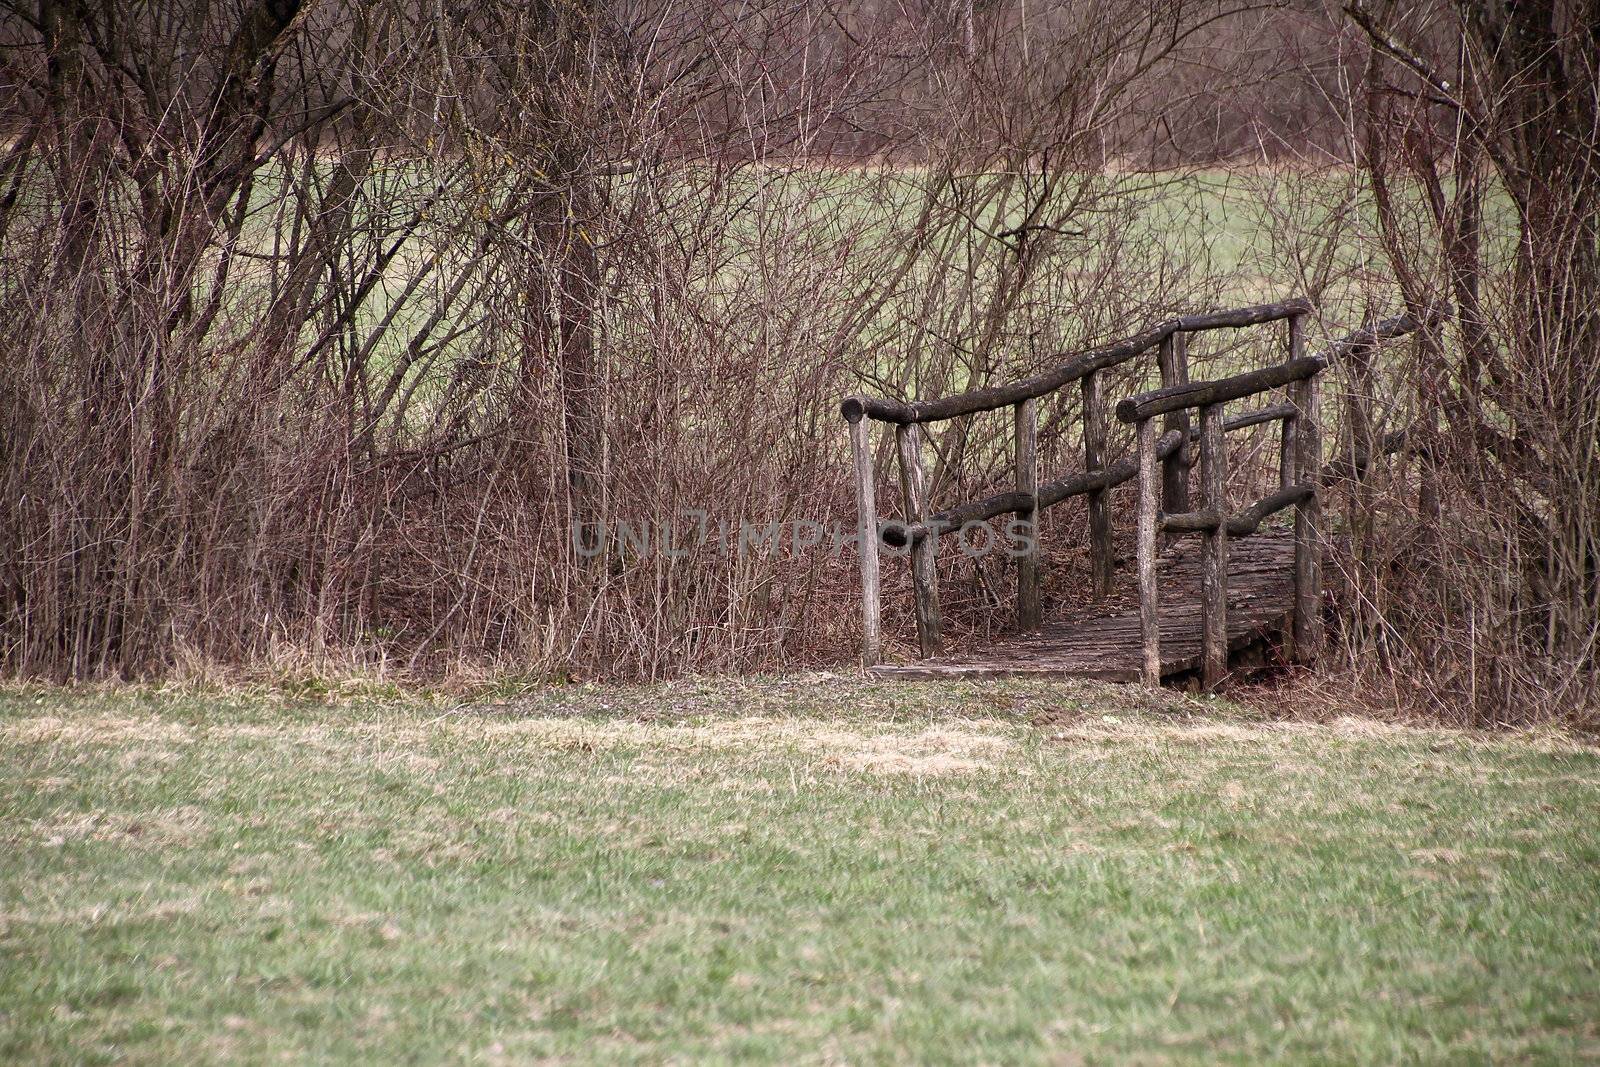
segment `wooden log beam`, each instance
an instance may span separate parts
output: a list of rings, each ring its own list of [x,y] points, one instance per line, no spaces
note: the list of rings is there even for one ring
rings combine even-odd
[[[1449,316],[1449,306],[1437,306],[1427,309],[1420,317],[1408,312],[1350,332],[1329,344],[1316,356],[1332,366],[1351,352],[1362,348],[1375,346],[1385,341],[1406,335],[1424,327],[1435,325]]]
[[[1037,490],[1038,474],[1037,447],[1037,399],[1030,398],[1015,405],[1014,418],[1016,449],[1016,494],[1029,500],[1029,508],[1016,514],[1028,526],[1032,542],[1016,558],[1018,627],[1024,631],[1037,629],[1042,623],[1042,608],[1040,594]]]
[[[1137,473],[1137,458],[1131,457],[1108,466],[1097,472],[1089,472],[1057,480],[1041,487],[1039,494],[1039,507],[1045,509],[1077,495],[1081,495],[1100,488],[1110,488],[1121,484],[1135,477]],[[1157,444],[1158,458],[1164,459],[1179,448],[1182,439],[1176,434],[1162,435]]]
[[[1229,432],[1250,427],[1293,418],[1298,410],[1292,403],[1283,402],[1228,418],[1224,423],[1224,431]]]
[[[1158,516],[1158,525],[1163,531],[1177,533],[1208,532],[1217,528],[1224,520],[1220,512],[1212,510],[1196,510],[1176,513],[1163,513]]]
[[[1052,370],[1010,383],[982,388],[942,399],[908,403],[858,395],[845,398],[841,405],[841,413],[848,421],[864,416],[901,425],[943,420],[1008,406],[1047,394],[1099,370],[1118,365],[1156,346],[1176,329],[1175,321],[1169,321],[1141,334],[1075,355]]]
[[[1323,642],[1321,591],[1321,519],[1320,494],[1313,492],[1300,502],[1296,510],[1294,533],[1295,552],[1293,637],[1295,657],[1300,663],[1312,663],[1320,654]],[[1297,383],[1293,397],[1301,412],[1293,423],[1297,429],[1295,461],[1297,482],[1314,486],[1322,468],[1318,381],[1313,377]]]
[[[1125,399],[1117,404],[1116,413],[1119,420],[1129,424],[1182,408],[1214,406],[1307,379],[1322,369],[1324,364],[1319,358],[1303,358],[1218,380],[1197,382],[1157,390]]]
[[[854,463],[855,486],[858,506],[857,541],[861,578],[863,629],[863,666],[871,667],[880,661],[881,626],[879,554],[874,478],[874,466],[870,438],[871,423],[863,418],[850,422],[850,434]]]
[[[1309,485],[1297,483],[1280,489],[1259,500],[1241,512],[1223,519],[1218,511],[1204,510],[1160,515],[1159,520],[1161,530],[1179,533],[1206,532],[1225,522],[1229,538],[1248,537],[1258,532],[1261,524],[1268,517],[1297,504],[1310,497],[1316,491]]]
[[[922,539],[933,529],[940,536],[957,531],[967,522],[984,521],[1006,514],[1020,514],[1036,506],[1041,511],[1072,497],[1078,496],[1097,488],[1112,488],[1134,478],[1138,470],[1136,458],[1128,458],[1093,473],[1078,474],[1041,485],[1035,498],[1019,492],[1007,492],[972,501],[932,515],[925,521],[886,525],[882,533],[884,543],[898,549]],[[1168,433],[1159,438],[1157,445],[1158,458],[1165,459],[1179,448],[1182,439],[1175,433]]]
[[[1188,465],[1181,448],[1163,460],[1162,508],[1174,512],[1187,511],[1189,504]],[[1158,358],[1162,387],[1170,387],[1189,383],[1188,364],[1188,338],[1186,334],[1175,334],[1165,340],[1160,347]],[[1191,434],[1191,419],[1187,408],[1168,413],[1164,418],[1163,429],[1168,432],[1178,432],[1186,442]]]
[[[1228,518],[1226,526],[1229,538],[1241,538],[1251,536],[1258,532],[1262,522],[1272,515],[1303,502],[1315,495],[1315,487],[1305,483],[1294,483],[1262,498],[1244,510]]]
[[[1202,685],[1208,691],[1216,691],[1225,679],[1227,667],[1227,530],[1220,522],[1205,533],[1202,550]],[[1226,452],[1222,427],[1223,409],[1214,403],[1201,408],[1200,427],[1201,511],[1225,515]]]
[[[1157,473],[1157,448],[1154,423],[1146,420],[1139,423],[1136,429],[1139,490],[1137,529],[1137,566],[1140,596],[1141,666],[1141,680],[1149,687],[1159,686],[1161,679],[1159,617],[1159,602],[1156,571],[1158,494]]]
[[[1086,490],[1092,580],[1097,596],[1109,594],[1114,578],[1114,552],[1107,486],[1099,485]],[[1082,377],[1081,384],[1084,460],[1085,473],[1092,476],[1102,469],[1106,432],[1101,392],[1101,375],[1097,372]]]
[[[1239,328],[1308,313],[1311,304],[1300,297],[1285,302],[1178,317],[1161,323],[1138,335],[1079,353],[1058,357],[1063,361],[1052,370],[1014,382],[929,401],[908,402],[853,394],[841,402],[841,415],[850,422],[866,417],[897,424],[934,421],[1001,407],[1044,395],[1092,372],[1125,362],[1176,334],[1221,328]],[[1335,341],[1315,357],[1329,363],[1337,361],[1350,346],[1372,344],[1403,335],[1440,320],[1448,310],[1432,309],[1420,319],[1408,313],[1350,333]]]
[[[1240,328],[1293,317],[1310,312],[1313,306],[1307,298],[1297,297],[1290,300],[1235,309],[1183,316],[1176,320],[1177,329],[1184,332],[1192,332],[1222,328]]]
[[[882,531],[882,542],[898,550],[926,536],[931,526],[937,524],[939,536],[956,531],[966,522],[983,521],[1007,514],[1023,514],[1037,502],[1037,509],[1042,511],[1063,501],[1099,489],[1111,489],[1137,476],[1137,458],[1128,458],[1107,466],[1100,471],[1074,475],[1041,485],[1035,498],[1019,492],[1006,492],[975,500],[932,515],[926,523],[888,524]],[[1227,419],[1223,425],[1224,432],[1229,432],[1292,416],[1297,409],[1291,404],[1280,404]],[[1190,465],[1183,460],[1179,446],[1181,438],[1170,430],[1157,439],[1157,452],[1159,460],[1183,462],[1186,471]],[[1343,468],[1331,465],[1324,478],[1348,477]],[[1189,440],[1198,440],[1198,428],[1190,427],[1187,436]],[[1403,432],[1391,436],[1403,443]],[[1397,444],[1388,451],[1396,451],[1401,445]]]
[[[1298,429],[1296,423],[1297,409],[1289,400],[1286,392],[1286,402],[1292,410],[1290,415],[1284,419],[1280,431],[1279,466],[1279,487],[1286,487],[1296,482],[1295,458]],[[1288,320],[1286,361],[1291,362],[1304,357],[1304,315],[1295,315]]]

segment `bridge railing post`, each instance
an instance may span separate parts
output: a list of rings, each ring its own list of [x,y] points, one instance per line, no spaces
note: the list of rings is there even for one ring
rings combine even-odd
[[[1180,447],[1163,461],[1162,482],[1162,510],[1169,513],[1180,513],[1189,510],[1189,466],[1185,457],[1191,425],[1189,410],[1184,408],[1166,414],[1163,423],[1163,432],[1180,431]],[[1188,334],[1175,332],[1162,341],[1159,349],[1158,360],[1163,388],[1185,384],[1189,382],[1188,363]]]
[[[1315,373],[1294,384],[1292,395],[1297,414],[1285,426],[1293,426],[1295,481],[1310,487],[1311,492],[1296,506],[1294,528],[1294,601],[1293,638],[1295,659],[1302,663],[1313,663],[1321,651],[1324,639],[1321,608],[1321,520],[1320,477],[1322,463],[1319,400],[1319,373]],[[1290,318],[1291,357],[1303,352],[1303,314]]]
[[[1159,686],[1161,681],[1161,665],[1158,592],[1156,563],[1158,514],[1160,507],[1157,468],[1157,445],[1154,422],[1147,418],[1136,423],[1136,439],[1138,463],[1137,565],[1139,588],[1141,644],[1141,681],[1147,686]]]
[[[1097,594],[1104,596],[1110,592],[1114,574],[1114,549],[1107,489],[1103,486],[1092,490],[1087,495],[1088,521],[1093,585]],[[1091,372],[1081,379],[1084,462],[1086,473],[1095,473],[1103,468],[1106,431],[1100,372]]]
[[[1200,453],[1202,510],[1214,523],[1203,532],[1202,555],[1202,684],[1207,691],[1216,691],[1224,681],[1227,664],[1227,526],[1228,512],[1225,497],[1227,459],[1224,438],[1223,403],[1202,405],[1200,415]]]
[[[925,658],[936,655],[942,647],[942,623],[938,590],[936,560],[938,541],[937,531],[930,530],[927,535],[916,541],[912,548],[912,572],[920,653]],[[926,523],[930,514],[926,481],[921,451],[921,432],[918,423],[897,425],[896,434],[902,492],[908,522],[915,524]]]
[[[858,512],[857,531],[857,547],[861,574],[863,625],[863,662],[866,667],[874,667],[880,660],[881,624],[880,580],[877,511],[875,502],[874,465],[871,443],[870,420],[863,415],[848,422],[852,448]]]
[[[1018,514],[1018,520],[1026,526],[1028,537],[1016,559],[1018,627],[1023,631],[1037,629],[1042,623],[1039,568],[1040,550],[1037,498],[1038,478],[1037,434],[1037,399],[1029,398],[1014,405],[1016,488],[1018,492],[1032,499],[1034,506]]]

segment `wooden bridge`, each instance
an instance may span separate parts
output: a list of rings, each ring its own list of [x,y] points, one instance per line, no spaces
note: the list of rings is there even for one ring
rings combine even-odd
[[[1417,328],[1408,315],[1353,332],[1313,357],[1303,351],[1309,300],[1295,300],[1171,319],[1142,334],[1078,354],[1033,377],[938,399],[910,403],[862,396],[847,397],[840,408],[850,427],[858,502],[865,664],[881,677],[923,677],[1056,674],[1159,684],[1178,676],[1197,676],[1206,689],[1217,689],[1241,655],[1258,655],[1264,641],[1278,644],[1295,661],[1312,662],[1322,648],[1320,492],[1323,476],[1319,405],[1319,376],[1333,361]],[[1017,633],[961,656],[944,653],[937,573],[939,538],[1004,515],[1015,516],[1025,534],[1016,558]],[[930,506],[921,443],[922,425],[1010,406],[1013,412],[1015,489],[938,512]],[[1087,497],[1092,582],[1099,598],[1092,606],[1046,621],[1041,604],[1038,514],[1080,494]],[[1187,340],[1193,333],[1285,322],[1284,359],[1264,368],[1212,381],[1189,381]],[[881,664],[880,550],[909,550],[921,660],[909,665]],[[1236,511],[1226,499],[1227,432],[1268,423],[1281,423],[1276,491]],[[1054,481],[1039,481],[1038,400],[1076,382],[1081,390],[1084,472]],[[1115,417],[1135,427],[1136,455],[1107,465],[1104,372],[1154,352],[1163,387],[1119,401]],[[1112,597],[1114,566],[1109,490],[1135,478],[1137,483],[1137,596]],[[871,421],[893,424],[905,517],[885,520],[877,511]],[[1228,417],[1227,404],[1272,392],[1276,402]],[[1293,532],[1262,530],[1266,517],[1293,507]],[[1198,464],[1198,506],[1191,506],[1190,470]]]

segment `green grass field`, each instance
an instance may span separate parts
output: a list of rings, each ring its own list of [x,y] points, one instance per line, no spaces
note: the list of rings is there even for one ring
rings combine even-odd
[[[1325,725],[1276,724],[1237,707],[1079,684],[871,685],[847,677],[813,676],[630,689],[562,688],[500,704],[453,705],[410,699],[324,701],[152,691],[88,694],[13,688],[0,693],[0,1061],[19,1062],[363,1061],[1182,1062],[1568,1062],[1600,1053],[1600,752],[1563,734],[1476,736],[1339,719]]]

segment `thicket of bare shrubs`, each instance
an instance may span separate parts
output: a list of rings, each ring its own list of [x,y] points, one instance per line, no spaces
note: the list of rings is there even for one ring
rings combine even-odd
[[[1356,554],[1344,620],[1349,662],[1405,697],[1420,696],[1439,714],[1475,723],[1521,721],[1561,709],[1585,708],[1595,721],[1600,623],[1600,3],[1521,5],[1461,2],[1432,5],[1351,3],[1341,29],[1359,47],[1344,105],[1352,161],[1370,192],[1371,210],[1345,224],[1414,313],[1446,312],[1391,359],[1356,360],[1347,366],[1348,442],[1370,454],[1382,443],[1404,446],[1402,463],[1379,466],[1345,503]]]
[[[1175,166],[1248,151],[1285,169],[1255,176],[1275,224],[1256,262],[1275,295],[1310,291],[1330,332],[1401,304],[1468,308],[1400,361],[1386,351],[1350,383],[1386,401],[1340,440],[1363,451],[1404,425],[1406,448],[1346,495],[1355,564],[1340,610],[1353,666],[1378,652],[1385,671],[1452,707],[1531,699],[1571,707],[1594,679],[1596,526],[1593,172],[1552,172],[1552,159],[1594,161],[1592,52],[1581,58],[1581,11],[1565,14],[1569,116],[1547,136],[1587,138],[1576,155],[1524,142],[1540,113],[1512,66],[1483,65],[1468,101],[1430,87],[1415,60],[1457,71],[1452,9],[1266,13],[1179,0],[1121,5],[564,3],[230,3],[7,6],[4,18],[7,148],[0,164],[0,440],[0,658],[7,673],[63,678],[154,675],[190,663],[265,665],[298,655],[402,667],[630,677],[848,661],[856,644],[853,558],[822,545],[739,544],[739,523],[854,524],[837,398],[854,390],[929,396],[1015,375],[1178,310],[1211,306],[1260,281],[1216,271],[1205,220],[1178,210],[1195,188]],[[1007,476],[996,430],[981,420],[956,422],[936,442],[935,494],[966,497]],[[951,614],[968,628],[999,624],[1003,567],[956,559]],[[1536,175],[1514,244],[1491,238],[1499,188],[1519,189],[1503,154]],[[1056,471],[1078,463],[1074,400],[1044,412],[1043,457]],[[1082,517],[1063,509],[1045,535],[1065,561]],[[1483,218],[1474,267],[1460,247],[1472,204]],[[1272,100],[1279,112],[1250,122],[1248,100]],[[1378,215],[1359,208],[1377,177]]]

